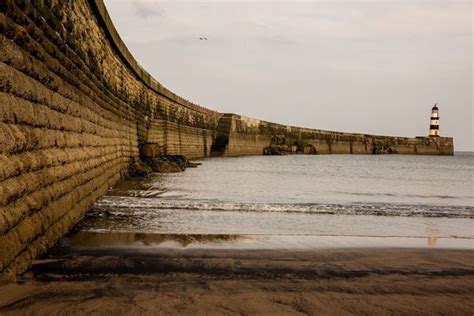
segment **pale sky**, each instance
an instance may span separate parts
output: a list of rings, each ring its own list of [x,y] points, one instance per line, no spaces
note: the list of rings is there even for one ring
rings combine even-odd
[[[436,101],[441,111],[441,135],[454,137],[456,151],[474,150],[473,131],[473,1],[444,0],[440,1],[378,0],[367,1],[351,0],[314,1],[282,0],[104,0],[119,33],[138,62],[163,85],[179,95],[203,106],[225,113],[230,112],[265,120],[305,127],[398,136],[423,136],[428,134],[431,107]]]

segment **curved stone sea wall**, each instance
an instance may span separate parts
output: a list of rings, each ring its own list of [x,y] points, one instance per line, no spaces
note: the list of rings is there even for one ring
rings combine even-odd
[[[452,154],[452,138],[395,138],[296,128],[247,118],[232,114],[222,114],[189,102],[163,87],[138,65],[118,35],[101,0],[1,0],[0,5],[0,273],[2,279],[14,279],[16,274],[25,270],[37,256],[47,250],[75,224],[101,195],[119,179],[128,175],[130,169],[144,157],[166,155],[183,155],[192,159],[212,156],[262,155],[265,148],[283,140],[301,140],[312,145],[318,153],[386,153],[388,148],[390,153],[423,154]]]
[[[21,1],[5,0],[0,2],[0,270],[4,277],[11,278],[18,272],[25,270],[34,258],[51,246],[75,224],[101,195],[120,178],[128,174],[129,166],[139,159],[141,144],[157,144],[163,153],[184,155],[190,158],[209,157],[213,136],[220,114],[191,103],[175,95],[161,86],[142,70],[130,55],[116,33],[101,1]]]

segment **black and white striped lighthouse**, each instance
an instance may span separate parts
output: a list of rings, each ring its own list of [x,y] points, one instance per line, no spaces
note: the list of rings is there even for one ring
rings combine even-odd
[[[439,129],[439,110],[437,106],[437,104],[435,104],[432,109],[430,125],[430,131],[429,136],[432,137],[438,137],[440,136]]]

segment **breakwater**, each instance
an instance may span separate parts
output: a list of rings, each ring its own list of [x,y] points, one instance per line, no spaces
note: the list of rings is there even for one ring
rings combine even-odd
[[[285,147],[285,152],[294,153],[337,154],[397,154],[430,155],[453,155],[453,138],[429,137],[419,137],[413,138],[337,132],[331,131],[305,128],[283,125],[245,117],[234,114],[223,114],[219,122],[212,150],[213,156],[233,156],[260,155],[264,153],[266,148],[273,147],[280,148]]]
[[[299,143],[320,153],[382,154],[387,153],[414,154],[453,154],[453,143],[451,138],[408,138],[386,137],[298,128],[213,111],[182,98],[165,88],[140,67],[120,38],[101,0],[53,1],[23,1],[5,0],[0,3],[0,271],[2,279],[12,279],[27,268],[35,257],[47,250],[77,222],[93,204],[102,195],[119,179],[128,176],[130,171],[145,158],[167,155],[183,155],[190,159],[217,156],[262,155],[267,147],[284,145],[293,150]]]

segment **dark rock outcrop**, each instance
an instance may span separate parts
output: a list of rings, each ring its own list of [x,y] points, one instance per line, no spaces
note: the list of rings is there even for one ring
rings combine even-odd
[[[272,138],[272,143],[270,146],[263,148],[263,155],[276,155],[299,154],[313,155],[317,154],[316,148],[311,144],[307,143],[303,141],[298,141],[290,138],[288,139],[284,137],[280,136]]]
[[[150,167],[153,172],[164,173],[172,173],[181,172],[186,170],[186,168],[192,168],[196,167],[201,164],[190,162],[185,156],[179,155],[168,155],[166,156],[161,156],[145,160],[145,163]]]

